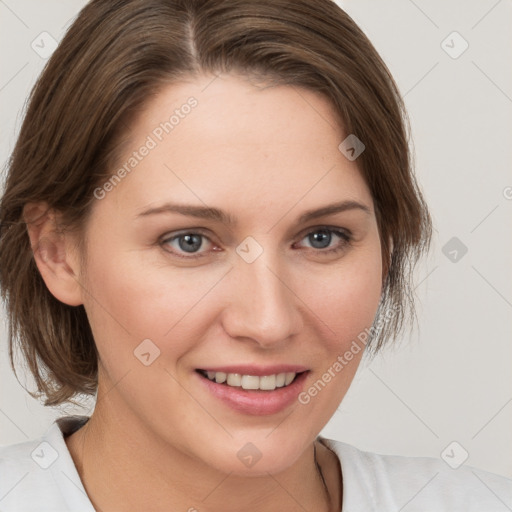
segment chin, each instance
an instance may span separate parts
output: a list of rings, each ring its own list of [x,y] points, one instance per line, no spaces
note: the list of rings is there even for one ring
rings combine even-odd
[[[308,439],[301,440],[294,436],[287,435],[289,427],[280,435],[267,429],[254,435],[247,435],[239,436],[222,443],[215,443],[215,449],[209,453],[206,462],[211,466],[222,472],[240,476],[266,476],[284,471],[294,464],[303,454],[308,445]]]

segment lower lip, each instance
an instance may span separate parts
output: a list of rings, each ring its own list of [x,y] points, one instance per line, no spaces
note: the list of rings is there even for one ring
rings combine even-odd
[[[224,384],[220,384],[210,380],[198,372],[194,372],[210,393],[236,411],[252,415],[268,415],[275,414],[285,409],[295,402],[302,390],[309,371],[305,371],[297,376],[290,385],[270,391],[256,390],[245,390],[240,387],[234,387]]]

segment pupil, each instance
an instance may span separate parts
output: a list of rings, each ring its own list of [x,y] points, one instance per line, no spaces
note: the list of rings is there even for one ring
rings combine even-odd
[[[193,252],[197,250],[201,247],[201,236],[197,235],[191,235],[187,234],[180,237],[179,240],[179,245],[181,249],[187,252]]]
[[[316,248],[325,248],[329,246],[331,241],[332,236],[331,233],[325,230],[323,230],[309,235],[309,240],[312,246]]]

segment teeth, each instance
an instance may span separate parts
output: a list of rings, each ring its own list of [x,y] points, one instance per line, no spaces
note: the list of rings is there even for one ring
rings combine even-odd
[[[238,378],[235,385],[240,386],[244,389],[249,390],[256,390],[260,388],[260,378],[256,376],[244,375],[240,377],[238,374],[236,374]],[[229,380],[228,381],[228,385],[233,385]]]
[[[293,373],[286,373],[285,380],[285,386],[289,385],[293,380],[294,379],[296,374],[292,372]]]
[[[218,383],[224,383],[227,379],[227,374],[222,372],[210,372],[214,374],[215,380]],[[208,378],[210,378],[209,376]]]
[[[241,387],[246,390],[274,390],[277,388],[288,386],[294,379],[297,374],[294,372],[289,372],[265,376],[261,376],[243,375],[235,373],[231,373],[227,374],[223,372],[208,371],[203,373],[208,379],[217,383],[223,383],[233,387]]]
[[[263,390],[272,390],[276,389],[276,375],[272,375],[268,376],[261,376],[259,379],[259,388]]]
[[[276,387],[282,387],[285,385],[286,377],[286,373],[281,373],[276,376]]]
[[[240,387],[241,386],[242,376],[239,374],[233,374],[229,373],[231,374],[227,374],[227,384],[230,386],[236,387]]]

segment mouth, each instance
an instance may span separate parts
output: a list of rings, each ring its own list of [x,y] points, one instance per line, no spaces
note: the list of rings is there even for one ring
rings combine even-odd
[[[236,373],[231,373],[220,371],[197,369],[196,371],[203,377],[215,383],[230,387],[239,388],[246,390],[273,391],[279,388],[285,388],[289,386],[301,375],[307,371],[295,372],[283,372],[265,375],[256,375]]]
[[[248,365],[244,366],[203,369],[196,369],[195,373],[202,387],[213,400],[220,401],[232,410],[240,414],[255,416],[265,416],[279,413],[297,403],[297,398],[305,386],[310,370],[300,366],[283,365],[265,368]]]

